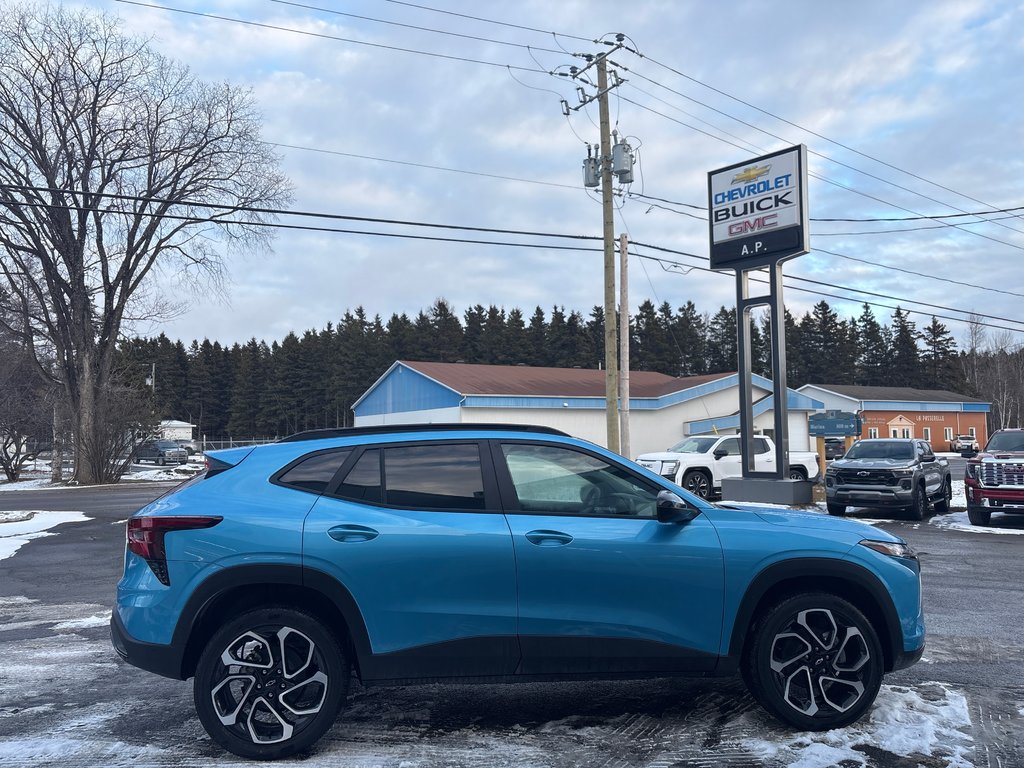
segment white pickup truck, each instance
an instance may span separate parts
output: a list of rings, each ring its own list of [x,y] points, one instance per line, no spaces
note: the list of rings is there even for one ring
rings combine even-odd
[[[742,475],[740,439],[737,435],[721,436],[698,436],[685,438],[664,452],[648,453],[639,456],[636,460],[640,465],[671,480],[697,496],[705,498],[721,492],[723,477],[737,477]],[[820,473],[816,453],[804,451],[789,451],[790,468],[789,475],[790,479],[816,480]],[[775,471],[776,466],[774,442],[769,438],[758,435],[753,438],[755,471]]]

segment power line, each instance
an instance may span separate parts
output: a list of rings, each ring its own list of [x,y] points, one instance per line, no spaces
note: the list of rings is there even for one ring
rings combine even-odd
[[[521,30],[528,31],[587,42],[596,42],[589,38],[573,35],[554,32],[537,28],[499,21],[431,7],[401,0],[385,0],[394,4],[425,10],[431,12],[464,18],[472,20]]]
[[[231,212],[289,216],[475,232],[596,242],[604,239],[597,236],[493,228],[336,214],[247,206],[236,206],[190,201],[172,201],[159,198],[108,193],[94,193],[92,197],[152,203],[163,203]],[[161,218],[186,222],[263,227],[279,229],[379,236],[406,239],[562,250],[601,252],[601,248],[593,248],[450,238],[302,225],[265,221],[247,221],[169,214],[161,214]],[[792,280],[930,307],[1014,323],[1024,324],[1011,318],[972,312],[937,304],[794,276],[789,276]],[[94,207],[68,203],[64,204],[5,200],[1,205],[62,210],[98,210]],[[638,246],[707,262],[707,258],[662,246],[636,242]],[[0,189],[70,194],[81,194],[58,188],[0,185]],[[105,209],[101,212],[128,215],[132,212],[116,209]],[[703,271],[713,270],[695,266]]]
[[[387,20],[309,5],[291,0],[270,0],[270,2],[299,8],[382,24],[437,34],[514,47],[529,50],[533,50],[562,55],[564,51],[482,37],[449,31],[424,27],[410,24]]]
[[[549,74],[544,70],[508,64],[421,50],[370,42],[310,31],[297,29],[203,12],[193,11],[134,0],[114,0],[119,3],[239,24],[253,27],[287,32],[312,37],[406,53],[463,62],[544,74]]]

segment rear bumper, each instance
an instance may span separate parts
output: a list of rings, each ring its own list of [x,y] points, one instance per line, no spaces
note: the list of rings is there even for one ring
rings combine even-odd
[[[903,651],[894,658],[893,671],[906,668],[918,662],[921,658],[925,649],[925,645],[923,644],[918,648],[911,651]]]
[[[135,639],[128,633],[115,609],[111,618],[111,639],[114,649],[124,661],[141,669],[166,677],[176,679],[184,679],[182,672],[183,648],[177,648],[174,644],[167,645],[143,642]]]

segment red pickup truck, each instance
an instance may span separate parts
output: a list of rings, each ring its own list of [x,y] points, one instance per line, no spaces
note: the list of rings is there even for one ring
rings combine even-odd
[[[983,452],[966,451],[962,454],[968,458],[965,476],[965,487],[968,515],[972,525],[989,525],[993,511],[1024,514],[1024,429],[1002,429],[992,434]]]

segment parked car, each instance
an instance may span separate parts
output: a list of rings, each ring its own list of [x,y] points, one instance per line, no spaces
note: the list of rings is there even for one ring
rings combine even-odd
[[[844,438],[825,438],[825,454],[826,460],[832,460],[843,457],[846,450]]]
[[[200,451],[200,447],[196,440],[189,439],[179,439],[174,441],[179,447],[184,449],[189,457],[196,454]]]
[[[164,465],[170,463],[187,463],[188,455],[185,449],[180,447],[176,442],[168,440],[150,440],[142,443],[135,449],[135,458],[137,462],[152,461],[159,465]]]
[[[983,453],[971,455],[965,469],[965,488],[968,516],[972,525],[990,525],[992,511],[1011,513],[1024,513],[1024,429],[1003,429],[995,432],[991,435]]]
[[[952,452],[977,452],[979,449],[979,443],[974,435],[966,434],[968,435],[958,435],[951,446]]]
[[[936,512],[947,512],[952,493],[951,474],[947,459],[935,455],[928,440],[893,438],[858,440],[846,453],[844,457],[833,462],[826,471],[825,479],[827,511],[833,515],[844,515],[847,506],[880,507],[898,507],[906,510],[912,519],[923,520],[930,502]]]
[[[742,674],[753,695],[769,712],[800,730],[840,728],[862,717],[877,695],[883,674],[915,663],[923,652],[925,635],[918,558],[902,538],[857,522],[786,510],[714,505],[601,447],[547,428],[510,425],[437,424],[328,430],[300,434],[274,444],[209,453],[209,470],[136,513],[127,523],[127,552],[111,622],[113,646],[132,665],[175,679],[194,678],[194,701],[200,721],[217,744],[245,758],[276,759],[307,749],[333,724],[354,675],[366,686],[436,681],[499,682],[662,676]]]
[[[740,437],[736,435],[686,437],[664,452],[647,453],[639,456],[636,461],[643,466],[703,498],[720,495],[723,479],[727,477],[739,477],[742,473]],[[820,476],[817,453],[805,451],[789,451],[789,478],[799,480],[815,480]],[[755,434],[753,447],[755,470],[769,472],[776,468],[775,445],[771,438]]]

